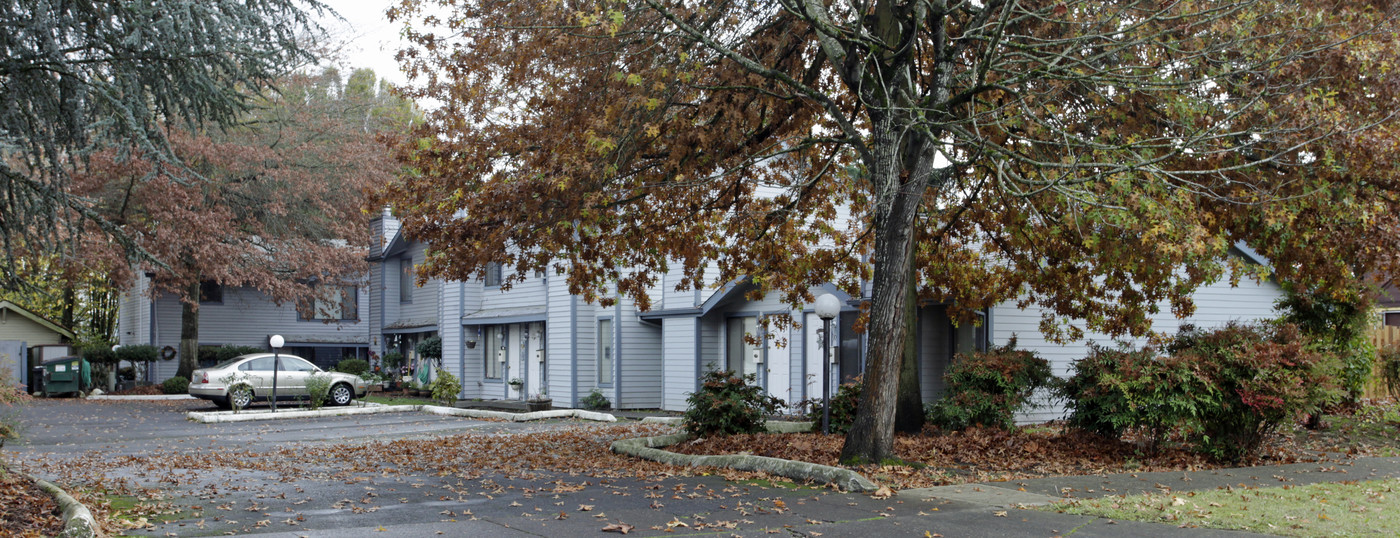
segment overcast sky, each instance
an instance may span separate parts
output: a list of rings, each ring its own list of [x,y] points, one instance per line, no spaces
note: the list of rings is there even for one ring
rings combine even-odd
[[[406,80],[393,57],[400,47],[399,31],[402,24],[389,22],[383,12],[397,1],[393,0],[322,0],[342,17],[344,22],[325,16],[320,22],[330,34],[333,43],[344,43],[339,66],[346,75],[350,69],[366,67],[374,70],[379,77],[387,79],[394,84],[404,84]]]

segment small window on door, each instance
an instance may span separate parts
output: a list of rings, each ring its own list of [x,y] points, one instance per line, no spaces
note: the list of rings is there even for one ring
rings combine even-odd
[[[727,319],[726,334],[726,369],[740,375],[756,374],[758,370],[756,357],[759,352],[759,345],[754,343],[759,336],[756,316],[747,316]]]
[[[502,375],[502,360],[505,356],[505,345],[504,328],[500,326],[487,326],[485,330],[485,347],[484,351],[485,367],[485,379],[500,379]]]

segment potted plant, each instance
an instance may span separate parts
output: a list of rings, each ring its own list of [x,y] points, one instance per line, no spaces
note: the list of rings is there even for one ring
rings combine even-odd
[[[518,391],[522,390],[524,383],[523,379],[519,378],[512,378],[507,382],[512,388],[514,390]]]
[[[397,375],[400,371],[404,358],[401,352],[395,351],[389,351],[384,354],[381,360],[382,366],[382,371],[386,381],[392,385],[396,385],[399,380]]]
[[[527,407],[528,411],[542,411],[552,409],[552,398],[548,397],[547,389],[542,389],[542,391],[534,394],[527,400]]]

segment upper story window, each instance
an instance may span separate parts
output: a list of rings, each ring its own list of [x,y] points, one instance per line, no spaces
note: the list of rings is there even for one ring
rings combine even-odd
[[[308,320],[353,321],[358,320],[358,289],[353,286],[317,286],[317,292],[314,300],[298,309],[300,319]]]
[[[223,301],[223,287],[215,281],[201,281],[199,294],[200,292],[199,303],[206,303],[221,304]]]
[[[413,263],[411,259],[400,259],[400,285],[399,289],[401,302],[412,302],[415,276],[414,267]]]
[[[502,282],[502,268],[501,264],[494,262],[488,262],[484,270],[484,276],[485,286],[500,286]]]

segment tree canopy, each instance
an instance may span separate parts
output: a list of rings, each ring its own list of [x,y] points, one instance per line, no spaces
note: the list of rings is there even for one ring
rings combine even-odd
[[[1242,240],[1272,259],[1275,276],[1323,293],[1349,294],[1359,270],[1393,261],[1397,193],[1393,155],[1395,6],[1391,1],[1097,1],[781,0],[766,2],[409,0],[389,12],[414,44],[400,55],[413,83],[408,95],[443,103],[397,151],[412,171],[383,195],[404,217],[404,231],[433,245],[421,275],[468,279],[488,262],[507,262],[519,278],[538,268],[566,269],[572,290],[594,300],[611,285],[647,306],[646,290],[662,271],[680,272],[682,287],[698,287],[745,277],[795,303],[809,300],[809,287],[829,280],[856,296],[870,282],[868,353],[863,402],[842,454],[877,461],[892,456],[893,402],[911,287],[918,298],[948,304],[955,318],[1007,300],[1044,308],[1043,331],[1055,338],[1076,338],[1085,330],[1144,335],[1161,303],[1180,316],[1192,313],[1191,292],[1207,282],[1261,275],[1228,253]]]
[[[17,271],[22,257],[47,255],[74,256],[79,250],[80,238],[96,232],[119,245],[130,260],[156,260],[121,223],[110,221],[70,188],[73,174],[87,169],[91,155],[104,151],[119,160],[136,155],[159,164],[148,171],[181,166],[165,133],[171,126],[194,130],[205,124],[227,125],[238,120],[249,108],[251,98],[274,80],[313,59],[301,41],[319,31],[310,16],[326,9],[316,0],[158,0],[143,2],[40,1],[6,2],[0,9],[0,246],[5,251],[0,276],[6,287],[25,285]]]

